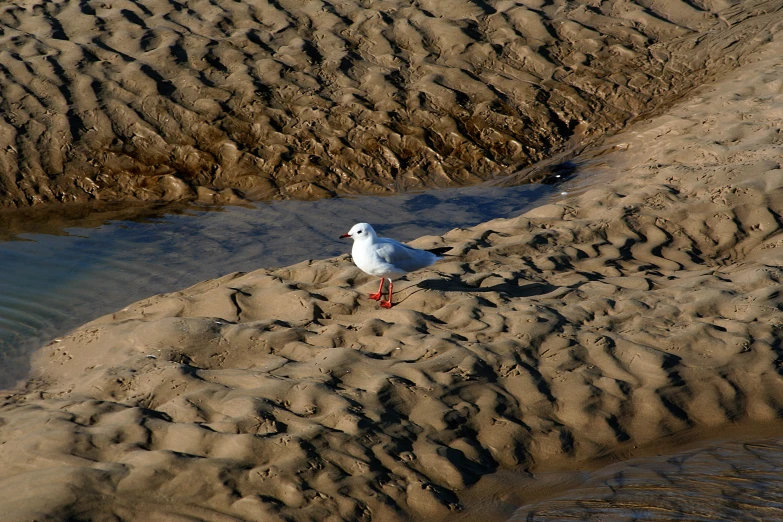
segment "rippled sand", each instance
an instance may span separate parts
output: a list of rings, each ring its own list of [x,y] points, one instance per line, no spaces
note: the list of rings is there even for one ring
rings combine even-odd
[[[783,410],[783,255],[783,171],[780,164],[783,79],[781,1],[733,2],[385,2],[190,2],[86,0],[37,3],[5,2],[0,9],[0,184],[5,208],[61,201],[320,197],[339,192],[385,192],[409,187],[460,184],[510,172],[576,144],[585,147],[566,167],[607,167],[573,194],[517,217],[417,239],[415,246],[450,245],[454,256],[395,285],[396,307],[385,311],[365,296],[378,283],[358,271],[346,256],[223,276],[178,292],[153,296],[81,327],[37,352],[29,381],[0,395],[0,518],[7,520],[441,520],[458,515],[495,472],[577,468],[607,454],[628,454],[676,435],[685,440],[732,425],[775,423]],[[502,510],[481,515],[491,521],[512,515]],[[634,119],[621,133],[603,137]]]
[[[8,0],[0,10],[0,209],[56,202],[198,200],[228,202],[244,198],[319,198],[341,193],[385,193],[408,188],[463,185],[515,171],[561,151],[582,146],[636,118],[662,109],[697,84],[719,77],[748,59],[779,19],[780,1],[542,1],[309,1],[62,0],[41,2]]]
[[[417,246],[450,245],[454,256],[395,285],[397,306],[385,311],[365,297],[377,282],[360,273],[345,256],[270,270],[231,274],[170,294],[154,296],[92,322],[38,352],[28,384],[4,394],[0,414],[0,506],[4,519],[267,520],[437,520],[457,514],[483,479],[500,470],[540,471],[577,467],[600,455],[658,443],[671,435],[696,436],[728,424],[776,422],[783,410],[783,375],[781,371],[783,171],[780,166],[780,122],[783,115],[783,45],[776,25],[756,40],[767,42],[745,64],[655,117],[637,123],[572,161],[606,165],[606,173],[585,181],[581,192],[508,220],[499,220],[414,241]]]

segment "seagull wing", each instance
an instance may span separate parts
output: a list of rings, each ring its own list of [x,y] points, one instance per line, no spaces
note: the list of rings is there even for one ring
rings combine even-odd
[[[386,262],[406,271],[413,271],[431,265],[437,258],[435,254],[422,250],[420,250],[387,238],[379,238],[380,240],[375,250],[378,256]]]

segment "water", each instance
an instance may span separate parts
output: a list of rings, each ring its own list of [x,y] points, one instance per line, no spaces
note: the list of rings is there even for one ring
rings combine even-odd
[[[517,510],[509,522],[543,522],[568,520],[621,522],[641,520],[655,522],[684,521],[712,521],[783,520],[783,439],[726,440],[670,455],[641,458],[614,464],[593,472],[581,474],[581,484],[551,498],[529,504]],[[552,480],[552,477],[541,476],[541,480]]]
[[[0,242],[0,382],[0,388],[10,386],[27,374],[30,352],[55,337],[89,321],[151,295],[173,291],[232,272],[289,265],[307,259],[329,258],[350,251],[350,242],[337,238],[358,221],[374,223],[379,233],[405,241],[424,235],[444,233],[452,228],[469,226],[498,217],[512,217],[538,205],[555,190],[542,184],[503,188],[486,185],[382,197],[341,198],[311,202],[293,201],[270,202],[244,207],[226,207],[219,209],[191,208],[183,212],[138,221],[114,220],[90,228],[71,225],[59,234],[17,234],[17,240]]]

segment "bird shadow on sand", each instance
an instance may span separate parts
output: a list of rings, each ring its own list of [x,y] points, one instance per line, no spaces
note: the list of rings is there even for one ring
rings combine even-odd
[[[504,282],[496,285],[481,287],[470,286],[463,281],[457,276],[423,280],[412,286],[422,289],[431,290],[437,290],[445,292],[485,293],[492,292],[505,295],[509,297],[530,297],[544,295],[559,289],[559,287],[547,283],[533,282],[526,283],[518,280]]]

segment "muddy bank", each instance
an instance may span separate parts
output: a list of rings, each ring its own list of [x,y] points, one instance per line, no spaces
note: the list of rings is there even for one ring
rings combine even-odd
[[[198,200],[212,202],[278,198],[318,198],[347,193],[385,193],[413,188],[462,185],[513,172],[573,145],[581,144],[668,104],[696,85],[719,77],[746,61],[747,55],[767,39],[783,2],[587,1],[502,1],[404,2],[397,0],[320,2],[231,1],[167,2],[159,0],[65,1],[33,4],[11,0],[0,9],[0,209],[57,202]]]

